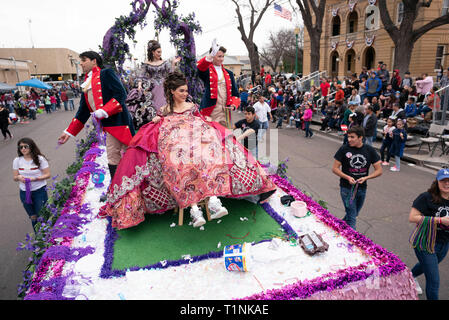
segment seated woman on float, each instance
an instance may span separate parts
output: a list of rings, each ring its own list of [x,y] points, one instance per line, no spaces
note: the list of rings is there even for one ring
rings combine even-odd
[[[144,221],[144,214],[162,214],[171,209],[192,207],[190,211],[194,227],[200,227],[206,223],[198,203],[210,197],[208,204],[212,219],[218,219],[228,214],[227,209],[223,207],[218,197],[237,198],[241,199],[253,195],[259,195],[259,202],[264,202],[275,192],[276,187],[250,153],[238,142],[230,130],[215,122],[211,122],[199,113],[197,105],[187,102],[188,94],[187,82],[184,75],[176,72],[168,75],[164,83],[164,88],[167,104],[151,122],[142,127],[130,144],[109,187],[107,201],[99,215],[112,217],[112,226],[118,229],[130,228]]]

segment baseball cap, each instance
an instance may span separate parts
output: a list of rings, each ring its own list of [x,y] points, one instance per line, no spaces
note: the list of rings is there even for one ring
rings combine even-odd
[[[445,168],[446,169],[440,169],[442,170],[438,171],[436,178],[439,182],[440,181],[444,179],[449,178],[449,169]]]

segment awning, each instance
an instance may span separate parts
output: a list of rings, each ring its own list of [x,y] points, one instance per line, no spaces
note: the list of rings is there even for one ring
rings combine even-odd
[[[17,90],[17,87],[16,86],[12,86],[8,84],[0,82],[0,92],[15,90]]]
[[[53,88],[53,87],[37,79],[32,79],[19,83],[15,84],[18,86],[22,86],[31,87],[42,89],[46,89],[48,90]]]

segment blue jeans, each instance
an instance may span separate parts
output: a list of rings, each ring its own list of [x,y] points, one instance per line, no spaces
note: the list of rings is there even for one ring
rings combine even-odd
[[[313,133],[311,129],[310,128],[310,121],[306,121],[304,122],[305,126],[305,137],[312,137],[313,135]]]
[[[440,281],[438,265],[445,257],[448,251],[449,247],[449,242],[436,242],[435,247],[435,253],[431,254],[417,249],[414,250],[419,262],[411,269],[413,277],[417,277],[424,273],[426,280],[426,295],[428,300],[439,300],[439,293],[438,295]]]
[[[74,103],[72,99],[70,99],[69,101],[68,99],[68,102],[70,110],[71,111],[75,110],[74,109]]]
[[[352,189],[347,188],[343,187],[340,187],[340,192],[343,202],[345,209],[346,214],[343,220],[352,228],[356,231],[356,219],[364,203],[366,195],[366,188],[358,188],[357,192],[353,201],[351,202],[352,193]]]
[[[26,192],[21,190],[20,191],[20,198],[27,213],[31,220],[33,228],[36,224],[39,213],[42,208],[48,200],[48,196],[47,191],[45,186],[37,190],[31,192],[31,196],[32,200],[32,204],[26,204]]]
[[[258,133],[258,140],[261,141],[266,133],[266,132],[269,127],[269,123],[267,120],[266,122],[262,122],[260,123],[260,127]]]

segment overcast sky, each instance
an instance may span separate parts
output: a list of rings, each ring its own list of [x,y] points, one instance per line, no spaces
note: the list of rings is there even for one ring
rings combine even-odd
[[[2,12],[0,22],[0,48],[23,48],[32,47],[33,42],[36,48],[67,48],[80,53],[87,50],[93,50],[97,51],[107,30],[114,24],[115,18],[121,15],[127,15],[132,11],[131,0],[79,0],[75,1],[61,0],[2,0]],[[197,54],[201,54],[208,50],[213,39],[217,37],[218,43],[226,47],[229,55],[247,55],[247,51],[242,41],[238,29],[234,2],[228,0],[179,0],[178,15],[184,16],[195,11],[196,17],[203,29],[203,33],[195,36]],[[256,32],[255,41],[260,49],[265,46],[269,32],[287,28],[293,28],[301,23],[299,16],[293,13],[293,22],[274,15],[273,5],[265,14]],[[143,31],[138,26],[136,37],[137,45],[130,44],[132,54],[141,61],[144,57],[144,45],[149,40],[154,39],[154,31],[153,26],[154,16],[153,7],[147,17],[148,26]],[[169,43],[169,33],[166,31],[161,34],[160,40],[165,58],[172,56],[176,53]],[[277,3],[291,10],[288,0],[279,0]],[[242,8],[244,18],[249,16],[248,10]],[[244,26],[248,29],[249,18]],[[266,1],[256,0],[260,3]]]

